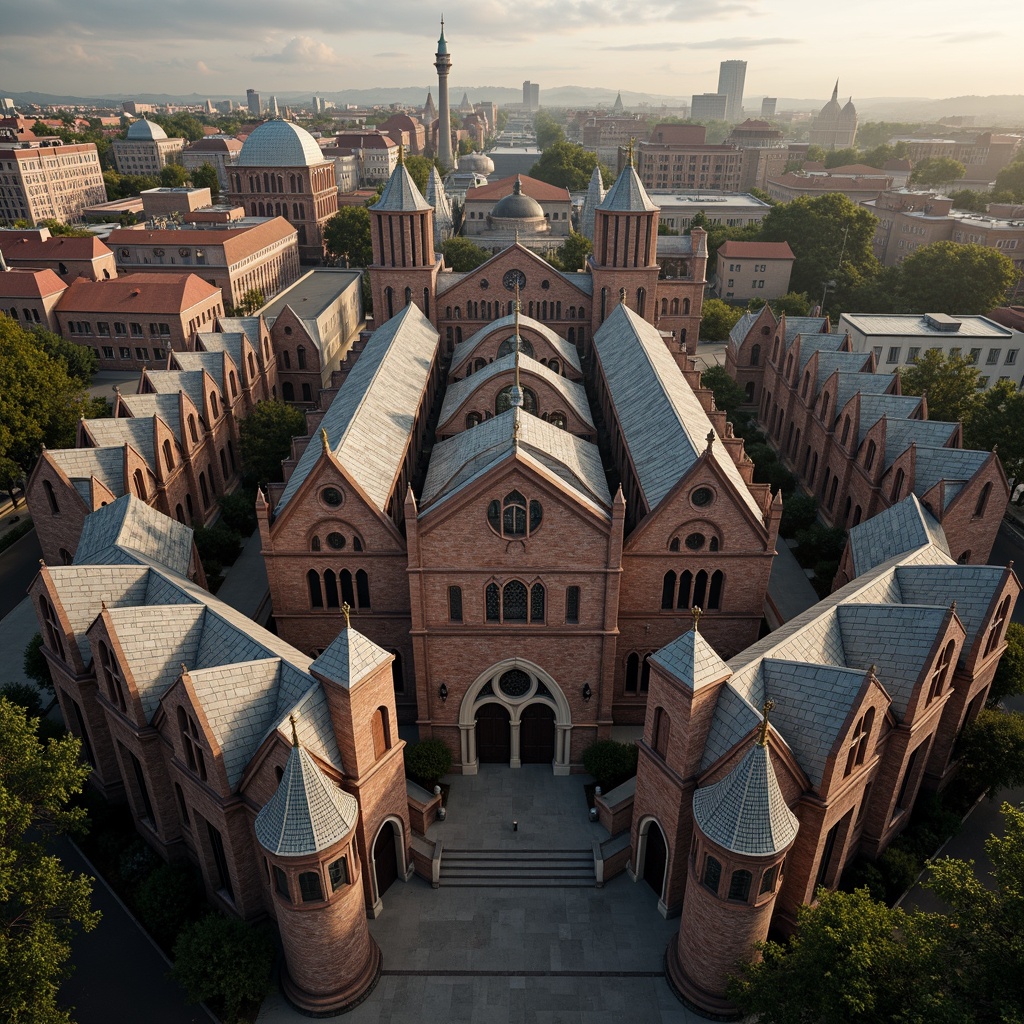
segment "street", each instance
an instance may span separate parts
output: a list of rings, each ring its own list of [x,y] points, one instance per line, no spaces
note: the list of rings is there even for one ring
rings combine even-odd
[[[25,597],[27,588],[37,573],[42,553],[36,533],[34,529],[0,554],[0,618],[4,617],[18,605]]]

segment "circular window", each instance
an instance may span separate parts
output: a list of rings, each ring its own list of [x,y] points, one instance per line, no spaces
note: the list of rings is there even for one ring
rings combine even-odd
[[[289,326],[285,326],[284,328],[284,332],[287,336],[292,334],[292,328]]]
[[[346,540],[344,536],[337,532],[332,532],[327,535],[327,543],[332,549],[339,550],[345,547]]]
[[[706,507],[713,503],[714,497],[713,491],[707,487],[699,487],[692,492],[691,497],[692,504],[698,507]]]
[[[513,669],[506,672],[500,677],[498,685],[502,694],[512,698],[524,696],[529,690],[531,686],[531,677],[524,671],[517,669]]]
[[[321,493],[321,497],[324,503],[331,507],[339,507],[342,503],[342,494],[337,488],[327,487]]]
[[[489,281],[486,279],[481,279],[479,285],[482,290],[486,290],[489,286]]]
[[[685,544],[688,549],[694,551],[699,551],[705,546],[706,540],[705,536],[698,531],[687,536]]]
[[[521,290],[525,288],[527,282],[525,274],[521,270],[513,269],[506,272],[503,278],[503,283],[505,288],[510,291],[514,291],[517,285]]]
[[[541,282],[542,289],[547,290],[550,288],[550,281],[546,279]]]

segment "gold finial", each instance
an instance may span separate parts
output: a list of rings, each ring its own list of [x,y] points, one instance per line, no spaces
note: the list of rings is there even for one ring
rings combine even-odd
[[[773,699],[769,698],[764,703],[762,709],[763,716],[759,731],[757,743],[762,747],[767,745],[767,736],[769,717],[770,712],[775,708],[775,703]]]
[[[694,625],[693,630],[695,634],[699,631],[699,621],[704,611],[699,606],[695,605],[691,607],[691,613]]]
[[[398,148],[398,165],[404,165],[404,142],[400,142]]]
[[[293,746],[298,748],[299,744],[297,732],[297,720],[296,715],[293,713],[289,715],[289,721],[291,725]]]
[[[634,167],[634,153],[635,137],[631,137],[628,146],[628,163],[630,167]]]
[[[351,606],[348,602],[344,602],[341,609],[343,613],[345,620],[346,628],[350,628],[350,620]]]
[[[183,676],[187,674],[188,670],[185,662],[184,661],[180,663],[180,674]]]
[[[330,446],[328,436],[325,428],[322,427],[320,432],[323,451],[326,455],[330,453]]]

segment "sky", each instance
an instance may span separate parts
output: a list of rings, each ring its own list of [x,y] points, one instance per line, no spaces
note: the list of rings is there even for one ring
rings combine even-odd
[[[572,84],[683,97],[716,90],[719,60],[747,60],[746,94],[827,99],[838,76],[842,94],[863,98],[887,96],[941,97],[1024,92],[1019,62],[992,52],[1024,32],[1024,7],[1019,0],[986,0],[983,20],[962,0],[861,1],[854,5],[813,0],[517,0],[443,0],[454,89],[486,85],[518,88],[527,77],[547,88]],[[326,92],[372,87],[437,85],[432,65],[440,13],[417,0],[8,0],[0,24],[0,93],[31,91],[89,96],[151,92],[241,97],[249,86],[266,95],[291,91]]]

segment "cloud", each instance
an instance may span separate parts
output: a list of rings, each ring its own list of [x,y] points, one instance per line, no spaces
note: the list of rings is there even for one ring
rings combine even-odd
[[[404,59],[410,59],[411,55],[407,53],[395,52],[380,52],[372,55],[372,59],[383,59],[387,60]]]
[[[339,57],[331,47],[308,36],[295,36],[279,52],[254,55],[252,59],[256,61],[311,66],[335,65],[340,63]]]

